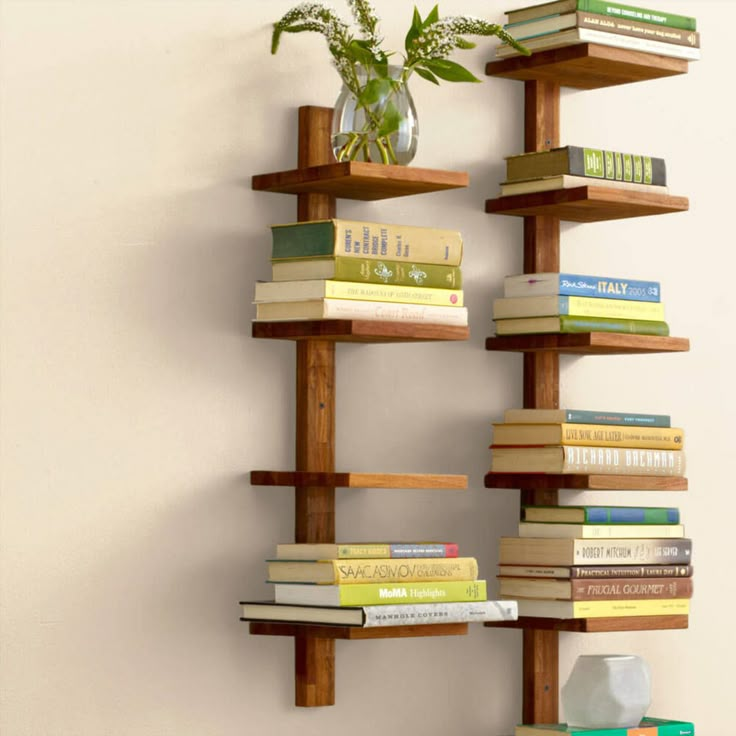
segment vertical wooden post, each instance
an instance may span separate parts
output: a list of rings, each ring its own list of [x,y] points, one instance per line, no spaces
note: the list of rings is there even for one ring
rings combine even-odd
[[[554,723],[558,722],[559,648],[558,631],[523,629],[523,723]],[[559,145],[559,85],[555,83],[528,80],[525,84],[525,152],[551,149]],[[559,218],[545,216],[524,218],[524,272],[558,272],[560,268],[560,253]],[[559,408],[559,357],[557,353],[533,352],[524,354],[524,408]],[[522,488],[521,498],[522,504],[557,504],[558,491],[537,491]]]
[[[335,345],[333,341],[314,339],[296,341],[296,471],[335,471]],[[295,702],[297,706],[320,706],[333,705],[335,701],[334,640],[309,636],[296,635],[295,640]],[[300,487],[295,489],[295,542],[300,543],[322,543],[335,541],[335,487]],[[299,109],[299,133],[298,168],[330,163],[333,159],[330,140],[332,109],[308,106]],[[333,218],[336,213],[336,197],[324,194],[298,194],[298,221]]]

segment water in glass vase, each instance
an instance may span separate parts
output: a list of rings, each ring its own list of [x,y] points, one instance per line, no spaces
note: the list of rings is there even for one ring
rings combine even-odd
[[[407,83],[408,73],[404,68],[396,66],[358,68],[349,80],[343,80],[343,87],[335,105],[332,124],[332,146],[337,161],[362,161],[378,163],[406,165],[415,157],[418,141],[418,122],[413,100]]]

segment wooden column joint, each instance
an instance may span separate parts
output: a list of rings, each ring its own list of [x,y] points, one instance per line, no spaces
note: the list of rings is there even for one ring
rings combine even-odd
[[[523,635],[523,723],[556,723],[558,719],[558,691],[559,645],[558,632],[526,629]],[[547,150],[559,146],[559,114],[560,88],[558,84],[544,81],[526,81],[525,86],[524,138],[525,152]],[[524,258],[523,265],[525,273],[560,271],[560,222],[558,218],[547,216],[524,217]],[[523,391],[523,406],[527,408],[559,408],[559,354],[550,352],[530,352],[524,354]],[[521,503],[553,505],[558,502],[558,490],[545,490],[521,489]]]
[[[335,343],[328,340],[309,339],[296,341],[296,471],[335,472]],[[326,706],[335,704],[335,639],[297,635],[295,639],[295,702],[297,706]],[[322,543],[335,541],[335,487],[300,487],[295,489],[295,542],[300,543]],[[330,141],[332,109],[312,106],[299,107],[298,168],[305,168],[334,162]],[[336,216],[336,198],[330,194],[297,194],[297,220],[302,221],[328,219]]]

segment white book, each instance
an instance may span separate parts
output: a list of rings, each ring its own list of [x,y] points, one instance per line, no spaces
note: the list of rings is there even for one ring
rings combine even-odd
[[[531,52],[588,42],[615,47],[641,51],[671,57],[682,58],[688,60],[697,60],[701,58],[700,49],[666,42],[607,32],[589,28],[574,28],[524,40],[523,45]],[[496,57],[503,58],[522,55],[511,46],[507,45],[501,45],[496,48]]]
[[[466,307],[459,307],[417,304],[406,304],[385,302],[323,298],[314,300],[260,303],[256,305],[256,321],[288,321],[330,319],[347,319],[448,325],[453,326],[468,326],[468,313]]]

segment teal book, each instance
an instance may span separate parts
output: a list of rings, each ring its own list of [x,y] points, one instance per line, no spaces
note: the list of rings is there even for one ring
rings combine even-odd
[[[680,513],[678,508],[667,507],[609,506],[558,506],[529,505],[522,506],[523,520],[529,522],[560,523],[599,524],[621,525],[634,524],[665,525],[680,523]]]
[[[595,297],[599,298],[661,302],[661,282],[607,276],[548,272],[510,275],[504,278],[504,297],[516,297],[558,295]]]
[[[655,336],[669,336],[669,326],[665,321],[564,316],[552,316],[548,317],[510,319],[495,320],[496,335],[502,335],[548,333],[574,333],[607,332],[637,334]]]
[[[526,724],[517,726],[515,730],[515,736],[553,736],[557,734],[567,734],[581,736],[695,736],[695,730],[693,722],[645,717],[638,726],[626,728],[612,728],[592,729],[570,726],[564,723],[558,724]]]

